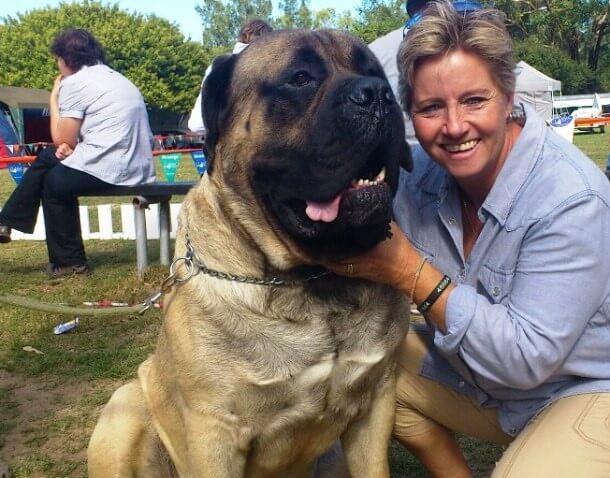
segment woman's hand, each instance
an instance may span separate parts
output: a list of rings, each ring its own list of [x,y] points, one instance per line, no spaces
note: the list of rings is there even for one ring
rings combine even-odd
[[[51,100],[57,102],[59,94],[59,90],[63,76],[60,74],[55,78],[53,86],[51,93]]]
[[[392,237],[383,241],[371,250],[359,256],[342,261],[324,264],[328,269],[339,275],[365,279],[386,284],[408,293],[410,292],[416,268],[418,267],[421,257],[411,245],[396,223],[392,222],[391,227]]]
[[[63,143],[58,146],[56,151],[55,154],[56,158],[61,161],[62,160],[66,158],[74,152],[73,148],[67,143]]]

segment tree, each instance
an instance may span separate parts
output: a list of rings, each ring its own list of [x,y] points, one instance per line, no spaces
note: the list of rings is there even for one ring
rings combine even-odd
[[[314,11],[309,8],[310,0],[285,0],[279,2],[279,7],[283,14],[274,21],[275,27],[284,29],[299,28],[311,29],[330,28],[340,28],[339,23],[339,18],[334,8],[326,8]]]
[[[562,83],[562,92],[566,94],[574,94],[594,90],[594,78],[589,68],[583,64],[579,64],[566,53],[556,46],[549,46],[541,44],[535,37],[531,36],[524,40],[515,42],[515,53],[517,58],[526,62],[548,75],[561,81]]]
[[[390,32],[404,25],[406,21],[407,17],[404,0],[363,0],[362,6],[358,10],[360,18],[351,25],[350,32],[359,37],[366,43],[370,43],[377,38]]]
[[[227,3],[220,0],[203,0],[201,5],[194,7],[201,18],[203,29],[203,45],[210,51],[219,52],[228,51],[235,42],[242,25],[249,19],[258,18],[271,22],[272,6],[271,0],[256,0],[252,1],[242,0],[231,0]]]
[[[493,3],[507,15],[510,30],[513,38],[520,40],[535,37],[541,44],[562,50],[573,60],[578,64],[585,63],[591,71],[596,71],[601,57],[608,49],[608,39],[610,32],[609,16],[610,12],[610,3],[606,0],[498,0]]]
[[[56,35],[65,29],[73,27],[87,29],[97,37],[105,48],[109,65],[129,78],[140,89],[148,105],[179,112],[190,111],[208,60],[200,44],[186,40],[176,25],[154,16],[145,16],[120,10],[117,5],[106,6],[94,1],[85,1],[79,4],[62,3],[59,7],[38,9],[12,17],[4,18],[0,33],[0,84],[50,89],[58,72],[49,48]]]
[[[282,15],[277,19],[275,23],[277,27],[287,29],[296,28],[296,21],[298,10],[298,0],[284,0],[279,2],[279,8],[282,12]]]

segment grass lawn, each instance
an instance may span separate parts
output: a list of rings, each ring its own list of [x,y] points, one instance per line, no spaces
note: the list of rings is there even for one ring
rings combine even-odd
[[[102,406],[118,386],[135,375],[137,365],[153,350],[161,317],[156,310],[142,316],[126,316],[104,319],[82,319],[76,333],[54,336],[52,327],[71,318],[0,305],[0,459],[10,463],[15,477],[86,477],[85,454],[87,442]],[[47,261],[45,244],[41,242],[16,241],[0,247],[0,291],[29,295],[50,302],[76,304],[88,300],[108,299],[127,302],[138,302],[158,287],[166,271],[159,266],[152,266],[139,282],[135,274],[135,244],[131,241],[87,241],[86,248],[95,271],[92,276],[50,281],[42,272]],[[501,453],[500,449],[487,443],[460,437],[461,444],[476,476],[487,476]],[[424,477],[423,469],[399,445],[393,444],[390,452],[393,477]],[[600,134],[578,134],[575,143],[604,168],[608,149],[608,136]],[[6,170],[0,170],[0,205],[15,187]],[[197,178],[191,159],[184,158],[178,174],[179,179]],[[109,203],[110,198],[86,198],[83,204]],[[158,243],[152,240],[149,245],[150,257],[158,257]],[[23,350],[28,346],[39,350],[42,354]]]

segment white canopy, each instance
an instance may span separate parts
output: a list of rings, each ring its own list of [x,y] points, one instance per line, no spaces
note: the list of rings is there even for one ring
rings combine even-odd
[[[553,112],[553,91],[561,91],[561,82],[546,75],[523,61],[519,61],[515,70],[516,75],[515,103],[526,103],[532,106],[543,119],[547,121],[551,119]]]
[[[525,62],[526,61],[519,61],[516,68],[517,80],[516,91],[561,91],[561,82],[546,75]]]

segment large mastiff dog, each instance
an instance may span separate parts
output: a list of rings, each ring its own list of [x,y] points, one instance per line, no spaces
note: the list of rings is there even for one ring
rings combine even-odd
[[[362,252],[387,237],[400,162],[411,164],[401,114],[378,62],[362,43],[345,34],[333,31],[273,33],[254,42],[241,55],[218,58],[204,86],[204,118],[208,131],[209,171],[183,201],[175,257],[185,256],[189,244],[200,263],[213,270],[247,278],[264,279],[264,285],[227,280],[202,271],[173,288],[165,300],[165,316],[155,353],[138,368],[138,379],[118,389],[104,409],[92,437],[88,452],[90,477],[311,477],[317,461],[339,438],[350,473],[354,478],[388,476],[387,447],[393,424],[394,399],[393,354],[404,335],[408,320],[407,298],[384,285],[328,274],[320,277],[320,263]],[[288,282],[283,285],[270,284],[272,276]],[[180,260],[179,273],[184,277],[188,272]]]

